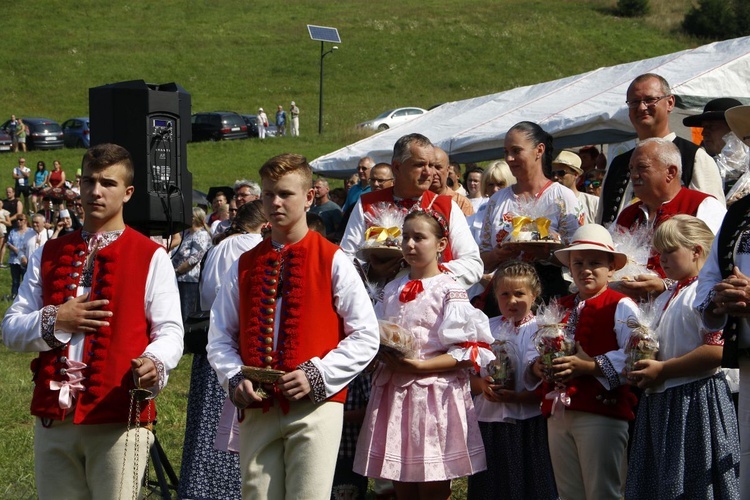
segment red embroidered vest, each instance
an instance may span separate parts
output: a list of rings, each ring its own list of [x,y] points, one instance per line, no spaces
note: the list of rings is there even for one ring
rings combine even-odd
[[[588,355],[594,357],[619,348],[614,330],[615,312],[619,301],[627,296],[608,289],[600,295],[586,301],[585,307],[581,311],[576,327],[574,337]],[[608,392],[593,376],[585,375],[573,379],[566,383],[572,401],[568,409],[588,412],[625,420],[632,420],[634,416],[632,409],[636,401],[628,385],[622,385]],[[575,295],[569,295],[560,299],[560,304],[571,311],[574,307]],[[542,405],[542,414],[549,416],[551,408],[551,400],[544,399]],[[553,389],[551,385],[545,388],[545,393]]]
[[[452,199],[450,196],[438,195],[428,190],[422,194],[420,204],[420,208],[431,208],[443,215],[450,224],[450,219],[452,204]],[[362,204],[363,213],[370,213],[370,207],[376,203],[383,202],[394,203],[393,187],[363,194],[360,199]],[[450,239],[449,237],[447,246],[443,254],[442,262],[447,263],[453,259],[451,249]]]
[[[266,239],[257,246],[240,257],[238,267],[238,281],[240,293],[239,314],[239,346],[244,365],[292,371],[300,364],[314,357],[322,358],[344,338],[343,322],[335,310],[332,283],[332,267],[334,254],[339,248],[314,231],[309,231],[300,242],[285,247],[280,251],[274,249],[270,239]],[[280,283],[282,303],[276,351],[273,347],[274,326]],[[346,398],[346,389],[332,396],[329,400],[343,403]]]
[[[158,245],[131,228],[127,228],[118,239],[97,252],[93,272],[91,294],[92,299],[107,299],[111,302],[102,309],[113,312],[110,326],[101,328],[95,333],[86,335],[83,348],[82,362],[87,365],[83,372],[85,390],[78,392],[74,408],[74,424],[127,423],[130,400],[130,390],[135,387],[131,370],[131,360],[143,354],[150,341],[150,325],[146,317],[144,299],[149,265]],[[88,249],[79,230],[66,236],[48,241],[43,248],[41,263],[42,292],[44,305],[59,305],[76,295]],[[67,412],[59,407],[58,392],[50,389],[50,381],[62,381],[67,379],[62,373],[69,348],[65,346],[41,353],[31,364],[35,385],[30,412],[37,417],[63,421]],[[152,400],[149,404],[151,421],[157,416]],[[148,408],[144,408],[139,420],[145,423],[148,419]]]
[[[655,215],[655,219],[653,229],[656,230],[661,223],[675,215],[680,214],[695,216],[700,205],[705,199],[712,196],[702,192],[682,187],[676,196],[670,201],[661,206]],[[620,226],[625,228],[632,229],[647,222],[646,217],[641,207],[644,202],[640,201],[632,204],[623,210],[617,219],[616,223]],[[663,278],[666,276],[661,268],[658,255],[652,249],[652,253],[647,264],[648,269],[654,270]]]

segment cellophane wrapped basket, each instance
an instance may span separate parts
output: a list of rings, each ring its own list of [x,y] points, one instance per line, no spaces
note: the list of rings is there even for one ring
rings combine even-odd
[[[487,365],[487,373],[492,379],[494,384],[503,389],[513,390],[515,387],[515,382],[517,374],[517,357],[516,346],[511,337],[513,325],[508,322],[502,322],[501,331],[498,339],[492,344],[491,348],[496,358]]]
[[[416,354],[416,342],[413,333],[402,327],[393,321],[383,320],[379,320],[380,340],[381,351],[390,352],[408,359],[412,359]]]
[[[553,360],[558,358],[575,354],[575,342],[570,334],[566,324],[562,322],[565,316],[565,309],[559,305],[556,301],[552,301],[549,305],[540,307],[537,316],[538,330],[534,337],[534,345],[541,358],[546,378],[551,379],[552,372]]]
[[[626,359],[625,364],[625,369],[627,373],[635,370],[634,365],[639,361],[649,359],[655,359],[659,349],[659,344],[655,329],[653,327],[655,321],[659,313],[654,306],[653,302],[643,303],[639,308],[637,316],[632,316],[627,319],[627,325],[631,330],[631,335],[625,348]]]

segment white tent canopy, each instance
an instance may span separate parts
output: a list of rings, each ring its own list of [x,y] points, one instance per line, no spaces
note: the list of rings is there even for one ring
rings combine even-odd
[[[561,79],[465,100],[446,103],[415,119],[395,128],[384,131],[314,160],[312,164],[314,171],[330,177],[346,177],[355,172],[358,160],[364,156],[372,156],[376,162],[390,162],[393,145],[402,135],[418,132],[449,153],[451,159],[459,162],[482,161],[500,158],[504,155],[502,148],[506,131],[516,123],[526,120],[536,122],[553,135],[555,149],[574,147],[590,144],[606,144],[626,141],[635,137],[624,100],[628,85],[637,76],[644,73],[656,73],[667,78],[680,108],[701,108],[710,99],[730,96],[750,103],[750,37],[743,37],[640,61],[603,68]]]

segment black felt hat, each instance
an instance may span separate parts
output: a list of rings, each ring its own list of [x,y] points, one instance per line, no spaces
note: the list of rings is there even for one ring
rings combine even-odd
[[[689,116],[683,119],[683,125],[690,127],[701,127],[704,120],[725,120],[725,111],[731,108],[742,105],[742,103],[736,99],[730,98],[720,98],[709,101],[705,106],[703,113],[697,115]]]

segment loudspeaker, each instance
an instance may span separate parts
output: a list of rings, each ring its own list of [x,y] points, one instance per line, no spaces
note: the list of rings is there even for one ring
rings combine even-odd
[[[148,235],[177,233],[192,224],[192,176],[187,167],[186,143],[191,139],[191,96],[177,83],[147,84],[142,79],[105,85],[89,89],[89,104],[91,135],[91,145],[114,143],[124,147],[131,153],[135,169],[133,197],[124,206],[124,219],[127,224]]]

